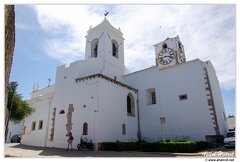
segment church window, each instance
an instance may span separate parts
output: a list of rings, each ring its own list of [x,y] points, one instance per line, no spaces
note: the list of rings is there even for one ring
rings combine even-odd
[[[156,104],[156,95],[155,91],[153,92],[151,92],[152,104]]]
[[[179,100],[187,100],[188,98],[187,99],[187,94],[181,94],[183,95],[179,95]]]
[[[65,114],[65,112],[66,111],[62,110],[58,113],[61,114]]]
[[[34,131],[35,130],[36,122],[35,120],[33,123],[32,121],[32,129],[30,130]]]
[[[118,45],[117,41],[113,39],[112,42],[112,56],[116,57],[117,59],[118,57]]]
[[[165,48],[168,48],[167,44],[165,42],[162,46],[163,50]]]
[[[124,124],[122,124],[122,135],[126,135],[126,125]]]
[[[181,42],[178,41],[178,45],[181,50],[182,46]]]
[[[98,39],[97,38],[93,40],[91,46],[92,49],[90,50],[92,51],[91,56],[92,57],[96,58],[98,54]]]
[[[43,127],[43,120],[40,120],[39,123],[38,128],[40,131]]]
[[[127,113],[130,114],[131,114],[131,100],[130,96],[127,96]]]
[[[147,105],[152,105],[157,103],[156,96],[155,88],[149,88],[151,89],[147,89],[146,92],[146,99]]]
[[[135,116],[135,111],[134,98],[132,94],[130,92],[127,97],[127,115],[130,116]]]
[[[85,122],[83,125],[83,135],[87,135],[88,133],[88,123]]]

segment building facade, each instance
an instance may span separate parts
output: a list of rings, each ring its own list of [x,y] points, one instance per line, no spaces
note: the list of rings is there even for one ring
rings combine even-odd
[[[178,36],[172,38],[168,38],[154,46],[156,54],[155,53],[156,65],[130,74],[124,64],[124,40],[122,32],[112,26],[106,18],[97,26],[88,30],[86,40],[85,60],[80,60],[72,63],[68,66],[65,65],[57,67],[55,85],[40,90],[34,88],[29,101],[30,106],[34,107],[36,111],[33,115],[25,119],[23,124],[22,143],[30,145],[53,147],[65,148],[67,145],[66,141],[70,132],[72,132],[74,137],[73,147],[76,147],[82,136],[92,140],[96,145],[102,142],[111,142],[120,141],[127,142],[141,140],[154,141],[177,140],[184,140],[205,141],[205,135],[225,135],[228,130],[226,118],[218,80],[213,66],[210,61],[202,61],[198,59],[186,62],[186,58],[183,45]]]

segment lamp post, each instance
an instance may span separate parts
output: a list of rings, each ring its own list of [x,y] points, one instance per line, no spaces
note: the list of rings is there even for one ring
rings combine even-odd
[[[8,127],[11,114],[13,104],[14,94],[16,90],[16,89],[19,84],[16,83],[18,82],[11,82],[10,84],[12,92],[11,104],[9,110],[8,117],[5,129],[5,143],[6,143],[8,132]]]

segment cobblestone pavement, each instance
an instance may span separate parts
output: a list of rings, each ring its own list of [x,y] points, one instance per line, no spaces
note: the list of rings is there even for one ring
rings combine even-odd
[[[74,149],[73,151],[66,151],[66,149],[58,148],[39,147],[23,145],[18,143],[7,143],[4,147],[4,153],[5,157],[23,157],[27,158],[46,157],[195,157],[199,158],[214,157],[212,158],[220,157],[235,158],[235,149],[230,149],[220,148],[203,150],[203,151],[195,153],[175,153],[153,152],[137,152],[123,151],[119,152],[113,151],[98,151],[78,150]]]

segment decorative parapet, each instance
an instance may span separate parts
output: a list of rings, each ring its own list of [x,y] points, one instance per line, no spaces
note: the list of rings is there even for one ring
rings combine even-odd
[[[30,94],[30,99],[38,98],[39,97],[43,96],[47,94],[53,93],[55,89],[55,85],[50,85],[52,86],[49,86],[45,88],[38,90],[32,91]]]

